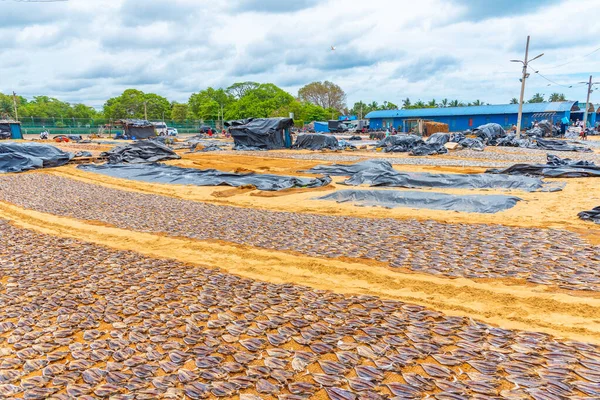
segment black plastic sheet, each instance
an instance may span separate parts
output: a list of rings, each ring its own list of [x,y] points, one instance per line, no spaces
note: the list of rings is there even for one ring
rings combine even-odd
[[[394,135],[387,137],[375,146],[382,149],[383,147],[384,152],[410,152],[414,148],[421,145],[424,145],[425,143],[420,136],[414,135],[408,135],[402,134],[400,135]]]
[[[447,149],[444,145],[434,144],[424,143],[426,144],[419,145],[413,148],[409,153],[409,155],[414,156],[424,156],[449,153]]]
[[[579,146],[571,144],[565,141],[559,140],[544,139],[536,138],[537,148],[546,150],[555,151],[585,152],[592,152],[591,149],[583,146]]]
[[[593,222],[597,224],[600,224],[600,206],[598,206],[589,211],[583,211],[578,214],[578,216],[580,219]]]
[[[432,192],[381,190],[343,190],[315,199],[319,200],[331,200],[341,203],[350,202],[359,206],[378,206],[388,208],[404,207],[424,209],[455,211],[473,213],[495,213],[509,209],[515,206],[521,199],[513,196],[497,195],[456,195]]]
[[[596,166],[593,162],[585,161],[575,161],[568,159],[562,159],[556,156],[547,154],[547,164],[516,164],[506,169],[491,169],[485,172],[493,174],[523,175],[526,176],[540,176],[554,178],[570,178],[593,177],[600,177],[600,166]]]
[[[141,165],[121,164],[112,164],[96,165],[90,164],[77,166],[82,170],[101,174],[113,177],[146,182],[203,186],[228,186],[237,187],[249,185],[264,191],[277,191],[295,188],[315,188],[328,185],[331,181],[330,177],[308,178],[296,177],[268,174],[246,173],[242,174],[226,172],[212,169],[202,170],[191,168],[184,168],[157,163]]]
[[[318,134],[306,134],[302,135],[298,135],[296,141],[291,148],[298,149],[320,150],[327,149],[332,150],[336,150],[340,148],[339,143],[335,136],[330,135]]]
[[[362,140],[362,137],[357,135],[353,136],[352,136],[347,140],[354,141],[358,141]]]
[[[161,143],[150,140],[146,140],[116,147],[107,152],[102,153],[100,156],[107,157],[110,164],[127,163],[135,164],[138,163],[149,163],[166,160],[180,159],[181,157],[168,147]]]
[[[442,146],[449,142],[450,140],[450,135],[451,134],[447,133],[438,132],[431,135],[425,142],[427,144]]]
[[[35,143],[17,143],[10,142],[6,143],[0,143],[0,173],[17,172],[21,172],[41,168],[57,167],[67,163],[75,156],[71,153],[65,152],[51,145]]]
[[[350,165],[335,164],[318,166],[306,172],[337,176],[350,176],[342,183],[351,186],[357,186],[365,184],[375,187],[431,188],[491,189],[517,190],[530,192],[539,191],[559,191],[564,186],[558,183],[545,183],[541,179],[532,177],[489,174],[442,174],[420,173],[407,173],[396,171],[389,162],[381,160],[369,160]]]
[[[464,148],[473,149],[471,150],[480,151],[484,151],[485,149],[485,145],[481,139],[477,138],[464,138],[457,143]]]
[[[283,130],[292,127],[294,123],[292,119],[288,118],[251,118],[243,120],[231,121],[226,122],[226,126],[229,126],[229,131],[234,140],[234,150],[246,150],[263,149],[268,150],[285,148],[285,143]]]
[[[480,126],[472,131],[487,145],[495,145],[497,139],[501,138],[506,136],[506,132],[501,125],[494,123],[491,123]]]

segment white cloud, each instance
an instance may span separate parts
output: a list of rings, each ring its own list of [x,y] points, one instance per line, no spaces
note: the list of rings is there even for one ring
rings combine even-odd
[[[584,57],[598,46],[600,24],[586,23],[580,16],[598,14],[600,7],[597,0],[559,0],[546,2],[543,8],[534,0],[521,0],[522,7],[491,7],[483,0],[373,0],[295,0],[291,1],[213,0],[73,0],[66,3],[34,3],[2,2],[0,16],[0,44],[4,60],[0,65],[0,92],[14,91],[26,96],[49,95],[69,101],[85,101],[97,107],[129,86],[156,92],[176,101],[185,101],[191,93],[209,86],[227,86],[233,82],[250,80],[275,83],[295,94],[300,86],[315,80],[328,80],[338,83],[348,94],[349,104],[357,100],[400,103],[402,99],[455,98],[466,101],[478,99],[492,103],[505,102],[518,95],[520,67],[508,60],[522,57],[526,34],[532,35],[532,53],[544,52],[545,56],[533,64],[542,74],[566,86],[600,70],[600,52]],[[533,73],[525,94],[563,92],[570,98],[581,99],[586,95],[583,89],[553,85]],[[571,60],[568,65],[555,67]]]

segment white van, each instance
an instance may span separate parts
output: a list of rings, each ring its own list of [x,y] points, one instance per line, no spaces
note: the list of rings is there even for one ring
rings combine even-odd
[[[155,129],[156,132],[158,136],[167,136],[168,132],[168,129],[166,123],[162,122],[153,122],[152,124],[154,125]]]

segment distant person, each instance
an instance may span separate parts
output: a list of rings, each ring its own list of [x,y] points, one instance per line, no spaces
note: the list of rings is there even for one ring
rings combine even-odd
[[[513,123],[511,130],[512,133],[515,134],[516,134],[517,128],[518,127],[514,124]]]
[[[40,140],[48,140],[49,134],[47,130],[43,130],[40,134]]]
[[[390,135],[390,133],[389,128],[386,128],[385,135],[385,137],[389,137]]]
[[[209,128],[207,132],[208,136],[211,137],[213,136],[213,132],[211,128]]]
[[[561,135],[563,138],[566,134],[566,132],[568,125],[562,121],[561,122],[560,129]]]

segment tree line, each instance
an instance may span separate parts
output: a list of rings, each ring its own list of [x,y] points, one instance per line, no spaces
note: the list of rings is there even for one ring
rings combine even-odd
[[[254,117],[287,117],[292,113],[296,121],[325,121],[331,119],[337,119],[339,115],[355,115],[362,119],[371,111],[400,109],[398,105],[388,101],[381,103],[374,101],[369,103],[361,101],[355,103],[349,110],[346,105],[346,95],[341,87],[331,82],[312,82],[301,88],[296,97],[271,83],[243,82],[235,83],[226,88],[207,88],[191,95],[186,103],[177,103],[155,93],[145,93],[136,89],[127,89],[119,96],[106,100],[101,111],[81,103],[73,104],[46,96],[35,96],[31,101],[17,95],[16,100],[19,118],[36,117],[45,118],[104,119],[116,120],[128,118],[158,120],[170,120],[181,122],[188,120],[230,120]],[[435,98],[427,102],[420,100],[413,103],[409,97],[401,102],[401,109],[477,106],[486,104],[479,100],[467,103],[457,100],[442,99],[439,103]],[[13,96],[0,93],[0,118],[14,118]],[[560,93],[552,93],[547,101],[566,101],[565,95]],[[537,93],[527,102],[536,103],[545,101],[544,95]],[[510,104],[518,104],[518,99],[512,98]]]

